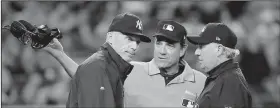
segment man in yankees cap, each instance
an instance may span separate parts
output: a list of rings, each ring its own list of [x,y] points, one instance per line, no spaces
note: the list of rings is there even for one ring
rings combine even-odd
[[[150,42],[151,40],[147,36],[143,35],[143,28],[141,20],[136,16],[132,14],[127,13],[123,13],[116,16],[113,20],[110,26],[106,35],[106,42],[101,46],[100,50],[92,55],[80,65],[76,63],[64,53],[62,45],[58,41],[57,39],[54,39],[54,44],[50,44],[48,47],[44,48],[47,52],[54,56],[63,66],[67,72],[72,78],[70,91],[68,99],[66,106],[68,108],[85,108],[94,107],[98,108],[103,107],[115,107],[119,108],[123,107],[123,84],[127,76],[131,71],[134,67],[129,63],[134,55],[138,47],[140,42]]]
[[[234,58],[239,55],[239,50],[235,48],[237,41],[237,37],[229,27],[222,23],[208,23],[205,27],[200,34],[199,37],[188,37],[189,42],[194,44],[198,46],[194,54],[198,56],[199,63],[204,72],[209,75],[207,79],[203,90],[198,100],[199,107],[204,108],[252,108],[252,100],[250,90],[248,89],[248,85],[237,62],[234,62]]]

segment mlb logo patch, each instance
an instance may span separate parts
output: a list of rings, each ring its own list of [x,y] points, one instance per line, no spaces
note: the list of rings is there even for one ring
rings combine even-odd
[[[187,99],[183,99],[182,106],[189,108],[199,108],[198,104],[192,101]]]
[[[174,31],[174,26],[169,24],[164,24],[163,27],[164,30],[173,31]]]

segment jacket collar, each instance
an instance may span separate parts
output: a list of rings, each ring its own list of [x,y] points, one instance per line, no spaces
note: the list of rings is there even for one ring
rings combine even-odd
[[[195,82],[195,75],[194,70],[190,67],[186,61],[182,60],[179,62],[182,63],[185,67],[183,73],[175,78],[171,81],[170,80],[169,84],[176,83],[182,83],[186,81],[193,82]],[[156,65],[154,59],[153,59],[149,62],[148,63],[148,74],[151,76],[156,75],[160,75],[160,71]]]
[[[235,68],[239,68],[239,67],[238,63],[234,62],[233,59],[229,59],[231,60],[228,60],[220,64],[208,72],[209,77],[212,78],[216,78],[216,77],[230,69]]]
[[[121,59],[123,58],[118,54],[116,52],[108,43],[106,43],[102,45],[101,48],[105,53],[105,57],[106,55],[107,60],[109,63],[112,62],[116,65],[119,71],[119,72],[123,72],[125,73],[119,73],[121,74],[128,75],[131,71],[133,67],[133,65],[132,65],[124,60],[125,59]]]

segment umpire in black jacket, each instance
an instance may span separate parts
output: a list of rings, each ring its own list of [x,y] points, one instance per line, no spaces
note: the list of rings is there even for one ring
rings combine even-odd
[[[193,44],[198,45],[198,47],[195,52],[198,57],[199,63],[202,69],[209,75],[206,80],[204,88],[197,101],[199,108],[252,108],[252,100],[251,95],[248,88],[248,85],[239,67],[238,63],[234,62],[233,59],[239,54],[239,50],[235,49],[235,46],[237,42],[237,38],[235,34],[224,24],[220,23],[208,23],[203,29],[199,36],[200,37],[188,37],[189,42]]]

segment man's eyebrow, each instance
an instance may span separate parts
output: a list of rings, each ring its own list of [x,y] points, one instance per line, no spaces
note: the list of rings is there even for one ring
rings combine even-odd
[[[126,37],[132,40],[132,37],[130,36],[128,36]]]

